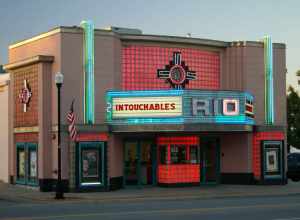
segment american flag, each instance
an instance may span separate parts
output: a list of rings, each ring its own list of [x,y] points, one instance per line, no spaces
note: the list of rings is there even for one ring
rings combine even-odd
[[[70,138],[74,141],[76,141],[77,131],[76,132],[75,122],[75,118],[73,106],[74,102],[74,100],[73,100],[70,107],[70,110],[67,115],[67,119],[69,123],[68,129],[69,131]]]

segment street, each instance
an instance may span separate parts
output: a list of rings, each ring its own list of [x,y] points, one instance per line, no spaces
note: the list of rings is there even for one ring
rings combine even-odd
[[[118,202],[114,201],[61,201],[39,203],[29,203],[0,200],[0,219],[8,219],[12,220],[21,219],[105,219],[165,219],[163,220],[184,218],[185,220],[192,219],[245,219],[257,220],[261,219],[280,220],[295,220],[300,219],[300,195],[286,195],[284,196],[265,196],[241,197],[202,199],[190,199],[150,200],[122,201]]]

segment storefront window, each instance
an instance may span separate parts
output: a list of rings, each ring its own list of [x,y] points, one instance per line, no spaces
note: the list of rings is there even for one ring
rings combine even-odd
[[[161,145],[160,147],[159,145],[159,150],[160,164],[166,164],[167,162],[167,146],[165,145]]]
[[[199,162],[199,147],[197,145],[194,145],[190,146],[190,163],[193,164],[198,164]]]
[[[171,163],[174,164],[182,164],[186,163],[186,145],[171,145]]]

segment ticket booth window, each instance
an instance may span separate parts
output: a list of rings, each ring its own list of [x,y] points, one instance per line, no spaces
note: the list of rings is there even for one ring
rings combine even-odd
[[[187,163],[186,152],[187,145],[171,145],[171,164],[183,164]]]
[[[193,146],[190,146],[190,158],[189,162],[192,164],[199,164],[200,162],[200,155],[199,146],[195,145],[191,145]]]

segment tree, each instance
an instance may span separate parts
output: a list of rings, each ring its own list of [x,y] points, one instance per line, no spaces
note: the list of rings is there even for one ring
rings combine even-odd
[[[288,149],[290,149],[290,146],[300,149],[300,98],[298,94],[291,85],[288,89],[287,104],[287,121],[288,125],[287,134],[287,141]],[[300,70],[299,73],[300,75]]]

